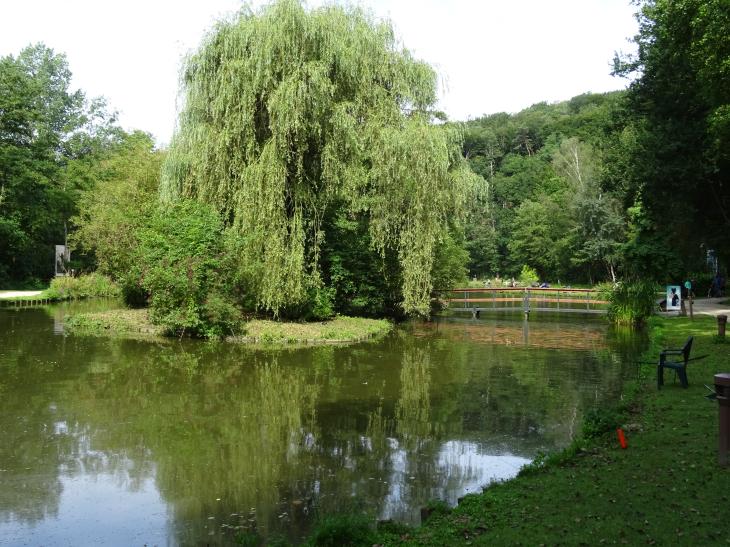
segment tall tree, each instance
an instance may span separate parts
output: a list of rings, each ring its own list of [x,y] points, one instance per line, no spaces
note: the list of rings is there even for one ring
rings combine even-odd
[[[64,242],[68,219],[74,213],[78,190],[84,185],[82,162],[91,155],[104,149],[108,140],[114,138],[114,117],[107,114],[104,103],[98,100],[87,106],[83,92],[70,90],[71,75],[66,58],[41,44],[26,47],[17,57],[7,56],[0,59],[0,283],[16,283],[31,279],[40,280],[51,276],[53,269],[53,244]]]
[[[373,247],[383,256],[393,249],[402,271],[402,308],[409,313],[425,313],[428,309],[432,268],[437,244],[446,232],[448,219],[458,220],[474,178],[460,154],[461,132],[456,126],[431,124],[436,96],[436,73],[399,46],[391,27],[354,8],[328,7],[307,11],[297,0],[279,0],[255,13],[243,11],[237,19],[220,23],[186,64],[183,79],[185,105],[164,171],[161,194],[167,199],[190,197],[214,205],[240,237],[240,262],[247,270],[261,307],[277,312],[288,303],[304,299],[309,290],[322,285],[321,252],[324,239],[323,222],[333,206],[341,204],[353,218],[365,217]]]
[[[598,177],[601,166],[601,161],[593,147],[574,137],[563,140],[553,156],[553,167],[556,173],[566,181],[573,224],[572,230],[572,252],[571,263],[575,266],[587,265],[592,282],[595,265],[604,266],[612,281],[617,282],[617,269],[622,256],[622,246],[625,240],[627,220],[622,214],[619,201],[612,195],[602,190]]]
[[[88,177],[93,181],[79,198],[79,214],[72,219],[76,229],[70,238],[77,249],[93,254],[98,271],[117,279],[123,278],[128,273],[136,251],[139,246],[139,231],[149,220],[156,206],[160,174],[164,153],[154,149],[153,139],[146,133],[134,132],[123,136],[121,141],[106,158],[95,162],[89,169]]]
[[[666,245],[690,267],[696,266],[701,243],[720,248],[725,256],[730,255],[730,234],[726,228],[730,223],[730,87],[727,83],[730,71],[730,45],[727,37],[730,30],[730,4],[725,0],[644,0],[639,3],[639,33],[635,38],[639,53],[633,58],[616,58],[615,73],[636,78],[629,88],[630,106],[635,116],[636,134],[635,144],[630,150],[632,168],[629,173],[640,202],[647,230],[640,233],[637,240],[660,241],[664,233]],[[658,249],[656,264],[663,263],[659,259],[668,249]]]

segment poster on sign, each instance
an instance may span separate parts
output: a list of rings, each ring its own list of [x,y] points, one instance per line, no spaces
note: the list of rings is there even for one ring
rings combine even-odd
[[[63,276],[67,275],[67,266],[70,260],[70,248],[64,245],[55,245],[55,276]]]
[[[679,311],[681,310],[681,289],[679,285],[666,285],[666,310],[670,311],[674,310]]]

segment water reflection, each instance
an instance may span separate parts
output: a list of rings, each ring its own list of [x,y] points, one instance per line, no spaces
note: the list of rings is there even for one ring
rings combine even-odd
[[[265,351],[227,345],[186,342],[153,343],[54,336],[54,325],[66,307],[49,314],[40,309],[0,313],[0,332],[6,342],[0,349],[0,393],[4,400],[0,429],[0,536],[16,543],[83,543],[94,537],[100,542],[198,544],[230,543],[240,531],[282,532],[295,541],[305,535],[313,513],[361,509],[377,517],[417,522],[419,508],[434,497],[451,502],[493,480],[512,476],[540,450],[552,450],[568,443],[585,409],[615,398],[630,369],[626,364],[635,351],[636,338],[607,336],[602,323],[530,323],[529,328],[520,320],[458,320],[406,325],[383,340],[351,346]],[[571,350],[552,349],[559,339],[567,340]]]

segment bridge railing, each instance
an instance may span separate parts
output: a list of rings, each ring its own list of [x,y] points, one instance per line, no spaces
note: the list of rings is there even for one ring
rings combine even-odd
[[[483,288],[460,288],[435,291],[437,297],[447,304],[449,310],[456,311],[463,311],[475,313],[492,310],[521,310],[526,313],[533,311],[605,313],[608,301],[602,298],[600,291],[593,289],[565,288],[508,287],[487,287]]]

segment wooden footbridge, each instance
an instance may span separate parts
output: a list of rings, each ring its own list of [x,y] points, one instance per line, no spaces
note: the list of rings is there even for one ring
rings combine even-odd
[[[437,297],[445,303],[449,311],[470,313],[474,316],[479,316],[481,312],[498,311],[520,311],[527,315],[533,312],[598,314],[606,314],[608,302],[601,298],[600,292],[594,289],[552,288],[541,288],[488,287],[484,288],[464,288],[436,291]]]

